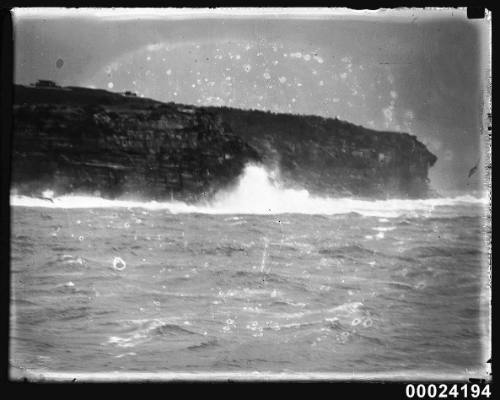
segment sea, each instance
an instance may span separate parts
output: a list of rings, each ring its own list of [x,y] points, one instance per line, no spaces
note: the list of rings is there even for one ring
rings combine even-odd
[[[397,199],[370,201],[358,199],[317,197],[300,188],[283,188],[275,174],[257,165],[248,165],[237,185],[203,203],[159,202],[129,198],[111,200],[83,194],[54,196],[49,187],[44,199],[11,194],[11,220],[10,367],[12,375],[35,373],[48,378],[66,374],[120,378],[145,373],[168,377],[184,374],[191,376],[273,376],[344,377],[445,376],[487,377],[491,335],[490,201],[488,195],[446,197],[418,200]]]

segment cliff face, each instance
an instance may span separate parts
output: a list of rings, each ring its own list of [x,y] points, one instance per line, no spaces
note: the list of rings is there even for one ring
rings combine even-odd
[[[252,161],[280,167],[284,180],[291,185],[299,185],[314,192],[336,196],[351,195],[381,198],[388,197],[425,197],[428,193],[427,172],[437,159],[414,137],[406,134],[373,131],[341,121],[310,116],[300,116],[221,108],[201,108],[120,95],[102,90],[78,88],[38,88],[15,86],[12,183],[19,192],[30,194],[50,187],[58,193],[73,192],[99,193],[110,198],[129,193],[146,198],[196,200],[209,196],[217,190],[234,182],[247,162]]]
[[[291,185],[297,184],[313,192],[337,195],[384,198],[389,197],[427,197],[430,193],[428,182],[428,170],[438,159],[415,137],[404,133],[375,131],[336,119],[328,119],[316,116],[304,116],[232,109],[228,108],[206,108],[220,114],[224,122],[231,126],[234,131],[261,154],[265,163],[275,163],[279,166],[283,178]]]
[[[79,89],[70,90],[17,87],[14,110],[13,161],[13,186],[23,193],[52,188],[58,193],[73,192],[99,193],[104,196],[113,197],[129,193],[147,198],[171,198],[193,200],[210,196],[212,192],[234,181],[241,172],[246,162],[261,160],[256,151],[223,126],[213,114],[193,107],[156,102],[149,100],[127,97],[102,91]]]

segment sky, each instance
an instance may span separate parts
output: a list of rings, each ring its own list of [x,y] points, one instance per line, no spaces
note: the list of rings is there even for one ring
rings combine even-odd
[[[100,88],[115,92],[130,90],[142,96],[159,100],[198,105],[215,105],[338,118],[373,129],[406,132],[417,136],[439,159],[430,171],[431,185],[440,192],[477,190],[485,186],[481,166],[487,163],[487,135],[485,117],[489,110],[490,42],[490,20],[467,20],[465,9],[422,10],[417,9],[358,12],[341,9],[256,9],[220,10],[183,9],[159,10],[135,9],[123,10],[101,9],[19,9],[14,11],[14,83],[28,84],[40,79],[51,79],[63,86],[80,86]],[[469,170],[480,161],[479,172],[468,178]]]

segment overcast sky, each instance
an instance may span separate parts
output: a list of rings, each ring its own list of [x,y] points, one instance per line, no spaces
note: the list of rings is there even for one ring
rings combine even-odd
[[[63,85],[95,87],[118,92],[129,90],[154,99],[199,105],[216,105],[335,117],[374,129],[403,131],[416,135],[439,159],[430,174],[433,186],[438,190],[475,189],[479,173],[468,179],[467,174],[480,158],[481,138],[485,136],[482,126],[489,65],[489,24],[484,20],[467,20],[464,10],[427,11],[413,10],[386,13],[356,14],[317,10],[305,16],[302,11],[280,16],[254,11],[249,15],[207,14],[197,10],[178,12],[144,12],[139,16],[137,10],[122,13],[110,10],[79,10],[72,11],[56,10],[21,10],[14,14],[15,83],[27,84],[42,79],[52,79]]]

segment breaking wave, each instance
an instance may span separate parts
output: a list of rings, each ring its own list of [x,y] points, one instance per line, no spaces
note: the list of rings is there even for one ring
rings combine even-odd
[[[422,213],[432,212],[439,207],[476,204],[485,206],[489,203],[489,199],[485,197],[480,198],[469,195],[426,199],[399,199],[377,200],[363,200],[351,198],[332,198],[311,195],[307,190],[285,188],[280,184],[277,173],[256,165],[247,165],[238,182],[232,189],[218,192],[211,201],[207,201],[196,204],[189,204],[179,201],[142,201],[127,199],[105,199],[100,197],[79,195],[70,195],[42,198],[11,194],[10,199],[12,206],[52,208],[140,208],[152,210],[167,210],[173,213],[234,214],[278,214],[287,213],[332,215],[337,214],[357,213],[367,216],[396,217],[403,214]]]

